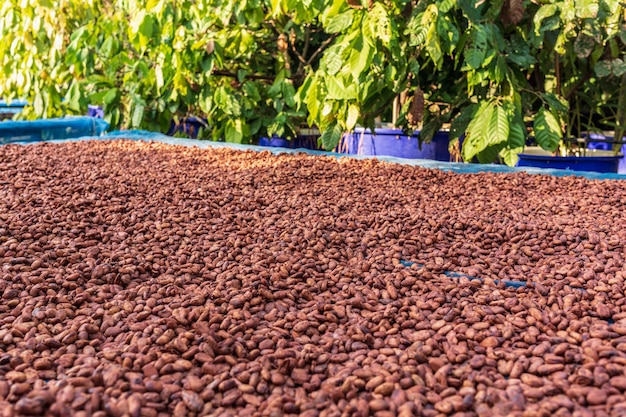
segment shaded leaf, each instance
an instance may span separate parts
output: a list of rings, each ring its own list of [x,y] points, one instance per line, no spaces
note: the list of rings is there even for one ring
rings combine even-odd
[[[495,145],[491,145],[485,148],[476,155],[479,163],[490,163],[494,162],[497,158],[501,151],[501,150],[505,148],[505,143],[500,143]]]
[[[423,143],[430,143],[437,132],[441,127],[441,122],[438,118],[434,117],[429,117],[419,133],[418,137],[420,145]]]
[[[145,107],[143,104],[139,102],[135,104],[132,115],[131,124],[132,122],[132,127],[136,128],[140,127],[143,120],[144,113]]]
[[[508,147],[515,148],[522,148],[522,150],[525,145],[526,137],[526,129],[520,117],[520,123],[517,123],[514,121],[510,123],[508,143]]]
[[[606,77],[612,74],[612,66],[610,61],[603,60],[598,62],[594,65],[594,71],[598,77]]]
[[[611,61],[611,67],[612,73],[616,76],[621,76],[626,73],[626,62],[621,59],[618,58]]]
[[[322,145],[325,150],[331,150],[335,148],[338,144],[343,134],[343,130],[339,124],[335,121],[326,129],[322,132],[321,139]]]
[[[485,140],[487,127],[491,120],[492,114],[494,110],[494,106],[490,102],[484,101],[479,106],[468,126],[467,129],[466,135],[461,152],[464,160],[468,162],[472,160],[476,155],[484,150],[490,144]]]
[[[562,138],[562,131],[557,118],[555,117],[553,113],[543,108],[541,108],[535,117],[534,125],[535,138],[537,142],[544,150],[555,151],[559,143]]]
[[[564,113],[568,111],[569,107],[569,103],[564,99],[552,93],[543,93],[542,97],[550,107],[560,113]]]
[[[457,139],[464,135],[466,131],[469,124],[473,118],[477,107],[475,104],[470,104],[462,109],[462,111],[452,120],[450,130],[450,139],[453,140]]]
[[[525,11],[523,4],[523,0],[504,0],[504,2],[500,13],[500,17],[505,26],[513,26],[518,24],[522,19],[524,15]]]
[[[579,33],[574,43],[574,50],[578,58],[587,58],[593,51],[596,45],[595,39],[591,36],[585,33]]]

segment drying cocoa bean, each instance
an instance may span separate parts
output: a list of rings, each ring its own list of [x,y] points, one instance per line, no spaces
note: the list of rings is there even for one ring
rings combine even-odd
[[[370,160],[353,160],[295,154],[274,155],[223,149],[199,149],[161,144],[118,140],[0,147],[0,410],[6,415],[90,415],[94,416],[239,415],[460,415],[622,415],[626,409],[626,308],[623,302],[626,228],[622,218],[626,191],[621,182],[522,174],[460,174]]]

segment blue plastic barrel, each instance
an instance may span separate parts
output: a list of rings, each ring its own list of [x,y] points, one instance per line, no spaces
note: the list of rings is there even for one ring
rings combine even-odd
[[[12,100],[10,103],[0,99],[0,120],[10,119],[16,114],[21,112],[25,106],[29,103],[24,100]]]
[[[375,129],[374,135],[369,129],[357,128],[355,131],[345,136],[340,145],[339,151],[350,154],[365,155],[380,155],[391,156],[410,159],[426,159],[442,161],[450,161],[449,144],[449,133],[444,131],[440,131],[435,134],[430,143],[422,143],[420,149],[418,137],[419,132],[415,131],[412,135],[407,135],[398,129]]]
[[[614,137],[612,136],[606,136],[601,134],[595,133],[590,133],[588,139],[587,138],[588,143],[587,148],[589,149],[612,150]],[[619,162],[618,167],[618,173],[622,174],[626,174],[626,156],[622,156]],[[620,150],[621,154],[626,155],[626,144],[622,144]],[[623,137],[622,141],[626,143],[626,137]]]
[[[554,156],[547,152],[537,149],[528,149],[523,153],[519,154],[519,159],[518,166],[523,167],[530,167],[560,169],[578,171],[587,171],[603,173],[617,173],[620,161],[624,155],[613,155],[611,151],[592,150],[588,150],[586,156]]]
[[[311,133],[305,133],[297,136],[296,138],[289,140],[275,135],[270,138],[264,137],[259,138],[258,146],[277,147],[293,149],[301,148],[315,150],[319,150],[321,149],[318,143],[319,134]]]
[[[89,117],[64,117],[66,118],[43,119],[31,121],[4,121],[0,122],[0,144],[15,143],[36,142],[49,140],[68,139],[90,136],[99,136],[105,133],[109,129],[109,124],[103,120]]]

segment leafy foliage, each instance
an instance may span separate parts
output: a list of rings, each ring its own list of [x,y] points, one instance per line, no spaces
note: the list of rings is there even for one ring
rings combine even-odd
[[[541,146],[554,151],[562,139],[596,127],[619,126],[620,102],[621,81],[626,75],[626,32],[624,6],[619,0],[552,0],[546,3],[515,0],[385,0],[249,0],[239,1],[227,0],[87,0],[6,0],[0,8],[0,96],[6,99],[25,98],[32,104],[22,115],[31,118],[85,113],[88,104],[101,104],[113,127],[167,130],[170,120],[193,115],[208,118],[207,138],[246,143],[261,135],[293,136],[303,122],[322,130],[321,143],[329,150],[357,124],[374,129],[378,120],[391,118],[392,103],[405,96],[398,119],[400,128],[414,129],[411,100],[419,90],[421,127],[420,140],[428,142],[438,128],[449,123],[453,142],[463,140],[463,159],[514,164],[528,134],[533,134]]]
[[[295,95],[306,69],[314,65],[319,57],[318,46],[328,37],[315,23],[296,24],[296,20],[313,21],[322,9],[308,8],[286,15],[287,2],[254,0],[239,2],[217,0],[179,1],[97,0],[81,1],[39,0],[24,1],[7,0],[0,9],[0,32],[3,40],[0,44],[0,96],[7,98],[26,98],[32,105],[21,116],[28,118],[51,117],[66,114],[86,114],[88,104],[102,105],[107,120],[115,127],[166,130],[172,119],[198,115],[209,120],[208,137],[235,142],[248,142],[253,136],[274,134],[291,137],[304,116],[296,108]]]
[[[348,108],[359,107],[358,123],[373,128],[376,118],[388,116],[391,101],[400,94],[411,98],[416,90],[423,91],[426,103],[420,141],[429,141],[434,131],[446,123],[450,123],[451,141],[463,140],[462,155],[466,161],[477,160],[483,162],[498,160],[514,165],[530,132],[543,148],[555,151],[562,138],[593,128],[594,115],[602,115],[604,125],[609,125],[616,112],[606,115],[607,109],[615,109],[621,76],[626,72],[626,33],[624,6],[616,0],[589,0],[533,2],[487,0],[483,2],[426,0],[417,2],[375,2],[378,20],[383,16],[390,20],[380,37],[369,29],[368,16],[364,9],[354,9],[351,14],[352,24],[342,26],[335,43],[325,54],[322,66],[308,78],[298,94],[300,100],[309,109],[308,121],[324,129],[338,125],[350,130],[353,120],[348,123]],[[410,105],[407,101],[399,118],[400,127],[411,129]]]

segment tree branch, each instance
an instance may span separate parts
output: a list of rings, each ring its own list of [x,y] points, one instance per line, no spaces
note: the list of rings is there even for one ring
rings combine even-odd
[[[318,55],[321,54],[330,43],[335,40],[338,35],[338,34],[335,33],[321,44],[319,48],[315,51],[307,61],[306,64],[307,66],[311,64]]]
[[[238,78],[238,75],[229,71],[221,70],[213,70],[212,74],[216,76],[221,76],[233,78]],[[252,74],[250,75],[246,75],[245,78],[255,80],[259,80],[274,81],[273,77],[261,75]]]

